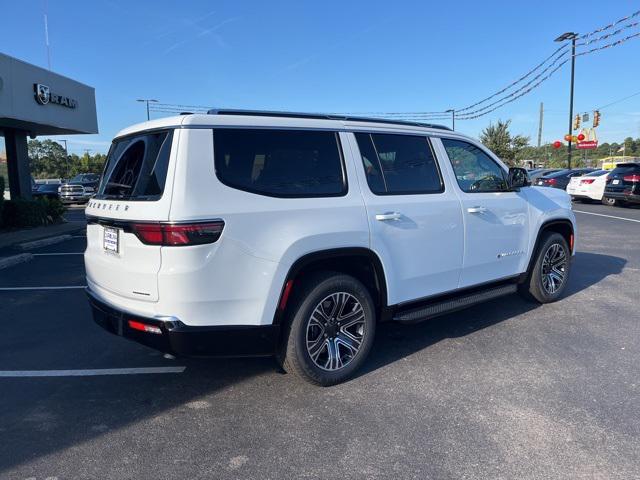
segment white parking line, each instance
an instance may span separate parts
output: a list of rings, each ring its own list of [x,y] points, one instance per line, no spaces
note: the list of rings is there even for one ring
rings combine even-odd
[[[83,253],[77,253],[73,252],[75,253],[36,253],[32,255],[35,256],[51,256],[70,255],[83,255]]]
[[[616,219],[640,223],[640,220],[610,215],[602,214],[597,213],[574,210],[574,212],[579,213],[590,215],[598,216]]]
[[[21,291],[42,290],[55,290],[78,289],[85,289],[87,285],[82,285],[80,286],[55,286],[33,287],[0,287],[0,291]]]
[[[16,370],[0,371],[0,377],[8,378],[21,377],[65,377],[88,376],[123,375],[148,374],[179,373],[184,373],[186,366],[176,366],[174,367],[151,367],[129,368],[95,369],[59,370]]]

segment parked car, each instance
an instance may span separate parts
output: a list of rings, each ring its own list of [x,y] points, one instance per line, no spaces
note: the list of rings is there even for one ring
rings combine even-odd
[[[529,177],[532,183],[535,183],[541,177],[545,175],[550,175],[550,174],[558,172],[565,169],[559,169],[541,168],[543,169],[538,169],[535,171],[529,173]]]
[[[36,184],[34,190],[32,190],[32,196],[35,198],[40,198],[45,197],[49,199],[58,199],[59,197],[58,191],[61,184],[53,183],[43,183],[41,184]]]
[[[77,203],[86,203],[95,193],[96,188],[100,178],[99,174],[89,173],[77,175],[67,182],[62,184],[59,189],[59,197],[62,202],[66,204]]]
[[[628,203],[640,204],[640,163],[631,162],[629,163],[619,163],[616,168],[611,171],[607,178],[604,194],[605,202],[610,205],[624,206]]]
[[[603,197],[608,171],[606,170],[597,170],[581,176],[577,176],[571,177],[566,189],[567,193],[571,195],[572,200],[581,201],[589,201],[593,200],[598,201],[603,201]]]
[[[592,168],[580,168],[578,169],[564,169],[557,172],[545,175],[541,177],[536,181],[536,185],[541,186],[546,186],[565,190],[571,178],[577,176],[581,176],[596,170]]]
[[[87,207],[87,246],[85,257],[88,293],[95,321],[110,332],[174,355],[275,355],[285,369],[315,384],[330,385],[348,379],[367,357],[379,322],[413,323],[517,291],[540,303],[558,301],[566,286],[574,248],[575,217],[566,191],[530,188],[525,169],[508,167],[480,143],[445,127],[387,120],[269,112],[213,111],[208,115],[188,115],[159,119],[124,129],[114,139],[98,191]]]

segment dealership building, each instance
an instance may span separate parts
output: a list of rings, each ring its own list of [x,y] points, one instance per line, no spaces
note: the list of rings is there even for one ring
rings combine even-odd
[[[12,198],[31,198],[31,180],[27,147],[27,139],[43,135],[98,134],[94,88],[50,71],[0,53],[0,136],[4,138],[10,193]]]

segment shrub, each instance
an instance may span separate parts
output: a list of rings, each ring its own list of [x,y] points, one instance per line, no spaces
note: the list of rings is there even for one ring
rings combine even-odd
[[[26,200],[20,199],[5,201],[2,213],[2,225],[5,227],[31,227],[44,225],[59,222],[65,209],[59,200],[50,200],[43,198],[36,200]]]

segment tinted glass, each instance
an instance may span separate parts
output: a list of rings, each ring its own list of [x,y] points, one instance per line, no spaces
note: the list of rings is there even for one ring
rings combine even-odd
[[[595,171],[587,174],[584,176],[595,177],[596,177],[604,175],[610,172],[606,171],[608,170],[597,170]]]
[[[634,173],[640,173],[640,164],[619,164],[616,168],[612,170],[611,174],[614,175],[620,175]]]
[[[239,189],[255,193],[280,197],[305,197],[342,195],[346,192],[346,188],[337,134],[333,132],[319,131],[287,130],[215,129],[214,134],[215,167],[217,176],[224,184]]]
[[[568,176],[571,172],[570,170],[565,170],[567,169],[552,173],[544,176],[546,178],[556,178]]]
[[[134,136],[113,142],[108,154],[104,172],[96,198],[110,198],[144,200],[151,200],[159,198],[162,194],[164,189],[173,134],[173,131],[163,131]]]
[[[428,139],[422,136],[383,134],[370,134],[358,133],[356,137],[360,149],[369,187],[373,193],[382,194],[411,194],[434,193],[443,192],[443,185],[436,161],[433,155]]]
[[[372,192],[376,194],[383,194],[387,192],[379,161],[370,134],[366,133],[356,133],[355,136],[357,140],[368,184]]]
[[[466,192],[488,192],[503,191],[508,189],[504,170],[495,161],[479,148],[472,144],[463,141],[443,138],[442,141],[452,165],[458,183],[461,189]]]
[[[577,169],[569,172],[568,176],[571,177],[579,176],[583,176],[593,171],[593,169]]]

